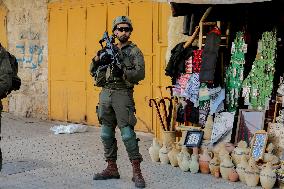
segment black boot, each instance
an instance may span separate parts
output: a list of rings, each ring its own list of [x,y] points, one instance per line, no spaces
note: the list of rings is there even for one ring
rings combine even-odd
[[[100,173],[96,173],[93,178],[93,180],[100,180],[115,179],[119,179],[120,177],[117,166],[116,162],[111,160],[107,160],[108,165],[106,169],[105,169]]]
[[[140,165],[141,161],[139,160],[132,160],[133,174],[132,181],[134,182],[136,187],[139,188],[145,188],[145,181],[143,177],[141,172]]]

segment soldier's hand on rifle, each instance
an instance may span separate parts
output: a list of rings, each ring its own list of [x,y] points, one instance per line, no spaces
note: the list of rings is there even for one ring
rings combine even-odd
[[[124,73],[122,68],[119,68],[115,63],[112,70],[112,73],[113,77],[120,78],[122,77]]]

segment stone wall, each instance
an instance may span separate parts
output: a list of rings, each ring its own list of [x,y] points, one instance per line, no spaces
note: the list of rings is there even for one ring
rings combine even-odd
[[[17,57],[19,64],[19,75],[22,80],[22,85],[20,90],[13,93],[9,98],[9,111],[17,115],[28,117],[35,117],[45,119],[48,117],[48,27],[47,29],[48,21],[47,0],[3,0],[4,3],[9,10],[7,14],[7,25],[8,47],[9,51],[13,53]]]

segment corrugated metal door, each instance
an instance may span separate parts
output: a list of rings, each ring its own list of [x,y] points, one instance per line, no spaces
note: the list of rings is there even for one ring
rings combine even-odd
[[[149,132],[157,131],[157,127],[155,123],[153,125],[153,116],[155,120],[155,114],[152,114],[152,110],[148,105],[148,100],[153,97],[154,90],[158,90],[156,86],[161,85],[160,77],[162,72],[160,67],[160,63],[154,64],[158,61],[162,61],[159,53],[163,51],[166,43],[166,32],[161,46],[159,41],[161,37],[161,31],[160,26],[155,26],[155,24],[159,25],[161,21],[159,12],[160,8],[157,3],[139,0],[121,0],[117,1],[113,0],[106,1],[106,0],[77,0],[72,1],[63,1],[49,4],[49,77],[49,102],[50,118],[54,119],[77,122],[85,122],[89,124],[97,124],[98,122],[95,110],[98,102],[98,97],[100,89],[93,86],[93,81],[89,74],[89,65],[92,58],[100,47],[98,42],[101,38],[104,31],[107,30],[111,33],[112,21],[116,16],[123,15],[129,15],[133,22],[134,30],[131,39],[137,44],[144,54],[146,63],[146,78],[139,85],[135,87],[135,100],[137,112],[138,123],[136,129]],[[167,25],[167,18],[163,18],[163,28]],[[152,72],[155,66],[156,71]]]

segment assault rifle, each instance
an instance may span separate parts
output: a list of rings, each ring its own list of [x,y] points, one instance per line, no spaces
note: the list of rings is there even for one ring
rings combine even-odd
[[[107,67],[110,66],[111,69],[109,70],[112,70],[115,64],[119,69],[121,69],[121,65],[119,61],[119,54],[117,50],[114,48],[116,48],[114,44],[115,38],[113,35],[109,36],[108,35],[108,31],[104,32],[102,39],[99,42],[103,50],[102,53],[100,53],[99,57],[100,59],[105,56],[108,56],[110,59],[110,63],[106,65],[102,66],[105,67],[100,69],[103,69]],[[105,47],[103,46],[103,42],[106,42]]]

